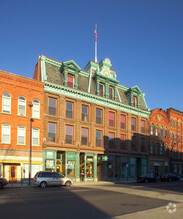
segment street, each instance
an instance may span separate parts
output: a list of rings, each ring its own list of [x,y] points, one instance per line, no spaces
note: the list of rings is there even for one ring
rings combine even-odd
[[[182,192],[183,194],[183,182],[177,182],[167,183],[163,183],[156,183],[140,184],[136,183],[122,184],[104,184],[100,183],[96,184],[91,184],[75,185],[69,188],[63,187],[49,187],[45,189],[42,189],[38,187],[24,188],[15,188],[7,187],[0,191],[0,218],[4,219],[9,218],[65,218],[120,218],[127,217],[131,215],[135,215],[139,212],[145,212],[149,210],[162,208],[162,219],[164,214],[170,216],[165,207],[171,202],[178,203],[183,203]],[[174,214],[174,218],[178,218],[178,210]]]

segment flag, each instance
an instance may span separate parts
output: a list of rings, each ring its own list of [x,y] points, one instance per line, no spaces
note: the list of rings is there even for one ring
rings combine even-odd
[[[95,26],[95,32],[94,30],[95,35],[95,39],[97,42],[97,26]]]

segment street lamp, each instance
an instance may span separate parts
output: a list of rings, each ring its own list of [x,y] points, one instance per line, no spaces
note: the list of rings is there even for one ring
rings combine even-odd
[[[31,108],[34,106],[32,105],[34,104],[30,103],[28,104],[30,108],[29,121],[29,183],[27,184],[31,185],[31,153],[32,139],[32,123],[33,119],[31,117]]]

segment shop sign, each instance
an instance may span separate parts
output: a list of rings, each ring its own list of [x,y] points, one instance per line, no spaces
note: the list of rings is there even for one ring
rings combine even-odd
[[[47,154],[47,158],[53,158],[53,152],[46,152]]]
[[[106,155],[102,156],[98,156],[97,160],[100,161],[108,161],[108,156],[104,156]]]
[[[160,162],[154,162],[154,164],[152,165],[157,166],[161,166]]]
[[[66,165],[66,169],[75,169],[75,162],[69,161],[68,161]]]
[[[90,156],[90,158],[88,155],[86,161],[88,161],[92,162],[93,161],[93,157]]]
[[[51,169],[54,168],[55,164],[55,161],[53,160],[46,160],[46,167],[47,169]]]
[[[68,152],[67,155],[67,159],[70,160],[76,160],[76,156],[75,152]]]

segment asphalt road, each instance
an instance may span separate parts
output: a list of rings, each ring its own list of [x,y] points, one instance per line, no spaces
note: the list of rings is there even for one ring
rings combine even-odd
[[[170,193],[181,194],[183,191],[183,182],[179,183],[169,183],[129,184],[119,184],[107,186],[103,185],[89,187],[85,186],[65,188],[66,187],[51,187],[44,189],[38,187],[32,188],[6,188],[0,191],[0,218],[4,219],[14,218],[12,219],[31,218],[39,219],[46,218],[77,218],[81,219],[88,218],[112,218],[116,216],[123,215],[140,211],[166,206],[171,200],[165,200],[153,197],[154,198],[124,193],[119,190],[123,188],[147,191],[158,191],[166,193]],[[111,188],[115,188],[115,191],[111,191]]]

